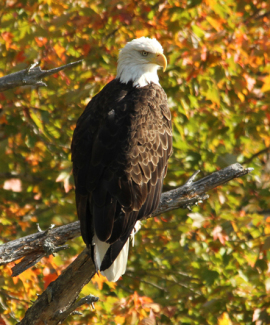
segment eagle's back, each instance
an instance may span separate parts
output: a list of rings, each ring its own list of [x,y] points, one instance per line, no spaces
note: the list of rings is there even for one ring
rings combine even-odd
[[[110,246],[102,262],[100,269],[105,270],[111,265],[118,255],[131,233],[137,220],[151,214],[159,204],[163,180],[167,170],[167,162],[172,152],[172,136],[170,111],[167,104],[167,97],[163,89],[158,85],[153,83],[141,88],[133,87],[132,82],[124,84],[115,78],[103,88],[89,103],[77,123],[72,142],[72,150],[73,170],[76,188],[76,199],[78,215],[81,223],[81,230],[83,238],[88,246],[92,245],[93,236],[96,235],[100,241],[107,242]]]

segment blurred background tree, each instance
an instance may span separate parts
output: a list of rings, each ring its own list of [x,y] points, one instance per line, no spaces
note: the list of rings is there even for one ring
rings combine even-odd
[[[270,95],[270,2],[261,0],[208,0],[166,1],[144,0],[137,1],[29,0],[4,0],[0,10],[0,77],[25,68],[38,61],[43,69],[49,69],[80,59],[84,60],[82,65],[56,74],[46,79],[47,88],[22,87],[0,93],[0,206],[0,244],[36,232],[36,222],[45,230],[50,224],[61,225],[76,220],[73,180],[71,176],[70,142],[77,119],[92,96],[115,76],[118,52],[128,41],[141,36],[156,37],[163,46],[169,64],[166,73],[159,72],[160,82],[167,94],[173,117],[174,139],[174,154],[170,161],[168,174],[165,181],[164,191],[184,183],[199,168],[202,176],[235,162],[254,168],[254,172],[210,193],[210,199],[192,211],[179,210],[148,220],[136,237],[135,247],[131,248],[127,272],[117,284],[106,282],[102,276],[97,276],[82,290],[82,296],[91,293],[100,297],[95,311],[85,306],[81,307],[82,315],[70,316],[65,324],[146,324],[151,321],[160,324],[270,324],[270,252]],[[68,243],[71,248],[44,259],[34,267],[15,278],[10,278],[13,262],[0,268],[0,324],[16,324],[39,294],[53,281],[84,247],[82,239],[78,238]]]

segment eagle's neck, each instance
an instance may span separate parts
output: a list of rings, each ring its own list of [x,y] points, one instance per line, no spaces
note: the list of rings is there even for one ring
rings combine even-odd
[[[138,87],[143,87],[152,82],[159,85],[159,80],[157,72],[158,68],[158,66],[154,64],[138,64],[128,61],[130,62],[125,62],[125,60],[118,62],[117,73],[116,79],[117,78],[119,78],[121,83],[127,83],[131,80],[133,82],[133,86]]]

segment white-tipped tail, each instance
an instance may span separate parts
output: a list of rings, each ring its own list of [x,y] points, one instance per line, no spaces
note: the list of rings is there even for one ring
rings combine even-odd
[[[107,281],[115,282],[125,273],[127,264],[129,247],[129,238],[119,254],[116,259],[110,267],[104,271],[100,272],[109,280]],[[110,246],[110,245],[106,243],[99,240],[95,234],[92,242],[94,246],[94,253],[95,263],[98,269],[100,269],[101,264],[105,254]],[[140,223],[138,220],[137,222],[132,233],[132,238],[134,241],[134,236],[136,232],[141,228]]]

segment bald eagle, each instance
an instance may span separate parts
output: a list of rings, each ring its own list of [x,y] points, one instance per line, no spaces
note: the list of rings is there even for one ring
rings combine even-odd
[[[155,39],[141,37],[130,42],[120,51],[116,78],[107,84],[88,104],[78,120],[74,133],[71,147],[72,153],[73,169],[76,191],[76,204],[83,240],[91,250],[92,258],[97,270],[101,271],[109,281],[117,281],[121,275],[125,273],[128,255],[129,239],[140,227],[139,220],[153,213],[159,205],[163,181],[167,171],[167,165],[168,159],[172,153],[172,139],[171,116],[168,106],[166,94],[160,85],[157,71],[160,66],[165,71],[167,62],[161,44]]]

